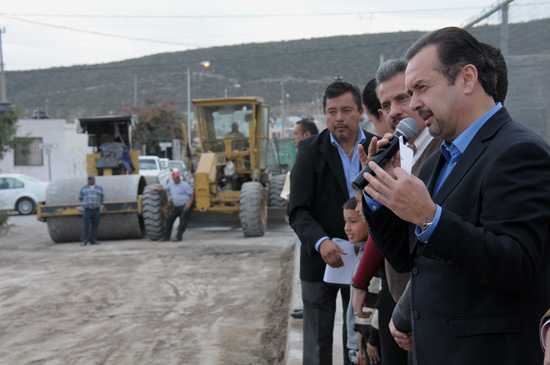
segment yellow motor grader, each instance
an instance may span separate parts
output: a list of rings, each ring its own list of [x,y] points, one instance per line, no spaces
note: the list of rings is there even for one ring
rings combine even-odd
[[[243,233],[246,237],[262,236],[265,232],[267,224],[268,206],[284,208],[286,203],[280,196],[284,182],[285,174],[272,177],[268,169],[268,155],[270,108],[260,97],[239,97],[235,98],[193,100],[195,107],[199,130],[201,152],[194,155],[199,159],[195,174],[195,210],[201,212],[212,212],[232,214],[238,213]]]

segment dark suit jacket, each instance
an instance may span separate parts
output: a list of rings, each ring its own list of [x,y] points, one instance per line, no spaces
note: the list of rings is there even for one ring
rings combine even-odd
[[[442,207],[441,219],[427,244],[419,243],[414,232],[415,226],[401,220],[384,207],[368,216],[372,236],[379,247],[397,271],[411,270],[414,354],[419,364],[537,364],[542,362],[537,330],[540,319],[549,306],[550,268],[550,149],[544,141],[526,128],[512,120],[503,107],[478,132],[433,199]],[[429,191],[433,192],[435,180],[444,161],[439,151],[427,160],[419,176],[427,185]]]
[[[395,303],[399,301],[410,279],[410,272],[404,272],[400,273],[395,270],[387,260],[385,260],[385,270],[388,283],[388,288]],[[440,149],[442,143],[441,139],[436,137],[431,139],[431,140],[421,153],[421,155],[412,167],[411,173],[417,177],[423,165],[427,158]]]
[[[322,237],[347,239],[345,232],[342,206],[349,198],[349,194],[338,149],[331,144],[329,129],[325,129],[321,133],[307,138],[301,141],[296,160],[290,175],[291,185],[289,221],[301,242],[300,279],[308,281],[322,281],[326,265],[320,254],[315,248],[316,242]],[[371,139],[374,135],[364,131],[366,139],[364,146],[366,151]]]

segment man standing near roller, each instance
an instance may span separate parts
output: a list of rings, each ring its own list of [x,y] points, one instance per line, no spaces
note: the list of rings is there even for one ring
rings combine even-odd
[[[83,210],[83,230],[81,238],[81,246],[86,246],[89,241],[91,245],[101,244],[97,240],[97,235],[100,219],[100,212],[102,203],[104,199],[103,190],[101,186],[95,184],[95,174],[88,174],[88,184],[83,186],[80,191],[79,199],[82,203]],[[90,228],[90,222],[91,224],[91,231]]]
[[[164,234],[160,241],[169,241],[175,220],[179,217],[179,223],[176,238],[172,240],[175,242],[182,241],[183,235],[186,229],[194,199],[194,192],[190,185],[186,182],[181,180],[181,176],[179,171],[174,171],[172,174],[173,181],[161,187],[150,189],[153,191],[169,191],[172,196],[172,200],[174,207],[166,220]]]

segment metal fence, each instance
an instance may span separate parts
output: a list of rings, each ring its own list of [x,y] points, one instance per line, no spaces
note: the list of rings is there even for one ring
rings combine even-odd
[[[505,105],[514,119],[530,128],[550,143],[550,11],[550,1],[518,0],[500,2],[480,16],[464,26],[481,41],[491,44],[501,49],[507,62],[509,83],[508,92]]]

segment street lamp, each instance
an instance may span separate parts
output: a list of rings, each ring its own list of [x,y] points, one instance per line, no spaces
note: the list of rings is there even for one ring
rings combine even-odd
[[[190,67],[188,67],[187,70],[187,109],[188,127],[187,125],[188,142],[189,150],[192,151],[191,136],[191,90],[190,71]],[[201,67],[207,68],[211,66],[211,62],[209,61],[204,61],[200,62]],[[191,158],[191,155],[187,157]]]

